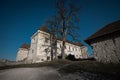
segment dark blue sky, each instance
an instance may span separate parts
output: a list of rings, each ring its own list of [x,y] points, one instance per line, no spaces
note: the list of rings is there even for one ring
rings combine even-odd
[[[44,23],[47,18],[51,18],[55,13],[54,6],[54,0],[0,0],[0,45],[1,43],[0,50],[0,58],[5,58],[13,60],[17,59],[16,58],[17,50],[21,44],[25,42],[30,43],[30,38],[35,31]],[[83,40],[107,24],[113,22],[117,20],[120,20],[120,0],[73,0],[73,2],[77,5],[81,7],[80,19],[80,23],[79,24],[80,28],[81,40]]]

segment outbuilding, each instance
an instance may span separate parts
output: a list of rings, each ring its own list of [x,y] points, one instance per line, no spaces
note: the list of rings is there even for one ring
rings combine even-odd
[[[120,63],[120,20],[119,20],[117,21],[116,21],[105,26],[101,29],[99,30],[95,33],[86,39],[85,42],[89,44],[92,48],[93,50],[93,54],[95,59],[100,62],[107,63]]]

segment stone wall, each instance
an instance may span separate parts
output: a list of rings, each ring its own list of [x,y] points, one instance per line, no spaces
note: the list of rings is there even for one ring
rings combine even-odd
[[[23,48],[19,48],[17,55],[16,61],[25,61],[23,60],[27,59],[29,51],[28,49]]]
[[[51,50],[50,43],[50,34],[39,30],[34,34],[33,35],[31,38],[31,44],[29,53],[28,58],[28,62],[36,63],[37,62],[49,61],[51,60],[51,56],[50,51]],[[87,54],[87,50],[85,46],[84,48],[82,45],[82,48],[79,46],[72,44],[68,42],[66,42],[66,46],[65,51],[66,56],[70,54],[74,55],[76,59],[84,58],[85,57],[86,59],[86,56],[82,56],[82,54],[85,54],[83,53]],[[58,40],[57,43],[57,56],[60,56],[61,53],[62,41]]]
[[[94,56],[97,61],[107,63],[120,63],[120,36],[118,35],[108,35],[110,36],[105,36],[97,39],[93,41],[91,41],[91,45],[93,49]]]
[[[42,62],[47,60],[47,56],[49,55],[50,57],[49,53],[51,52],[47,53],[45,52],[45,48],[46,49],[50,47],[50,44],[49,39],[47,43],[46,40],[47,39],[49,38],[49,34],[39,30],[34,34],[33,35],[31,38],[31,44],[28,58],[27,62],[30,63]]]
[[[81,46],[82,59],[87,59],[88,58],[87,47],[83,46]]]
[[[74,45],[70,43],[66,42],[66,45],[65,52],[67,56],[70,54],[75,56],[76,59],[79,59],[83,57],[82,55],[81,48],[80,46]]]
[[[120,37],[116,37],[115,40],[116,53],[119,59],[119,63],[120,61]]]
[[[37,45],[38,38],[37,33],[38,35],[37,31],[31,38],[31,44],[28,57],[27,60],[28,63],[32,63],[35,62],[36,58]]]
[[[51,59],[49,58],[49,60],[46,58],[51,56],[50,55],[50,34],[46,33],[42,31],[39,31],[38,36],[37,48],[36,57],[37,58],[36,61],[37,62],[49,61]]]

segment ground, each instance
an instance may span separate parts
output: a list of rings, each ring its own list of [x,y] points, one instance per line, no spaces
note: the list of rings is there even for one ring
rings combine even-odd
[[[59,78],[59,73],[55,70],[51,68],[44,67],[42,68],[21,68],[9,69],[0,71],[0,79],[3,80],[58,80]]]
[[[95,79],[100,80],[112,80],[109,78],[105,77],[101,75],[97,75],[92,73],[86,72],[82,71],[84,72],[78,73],[80,72],[73,73],[62,75],[55,69],[48,67],[42,67],[40,68],[17,68],[13,69],[1,70],[0,73],[0,79],[3,80],[97,80]]]
[[[105,65],[103,65],[105,70],[101,71],[103,70],[94,66],[98,66],[98,64],[94,62],[89,61],[82,62],[78,62],[62,61],[56,61],[54,62],[46,62],[38,64],[22,65],[12,67],[14,66],[12,66],[2,67],[0,71],[0,80],[119,80],[119,77],[112,74],[108,75],[109,74],[106,74],[106,70],[109,73],[106,68]],[[88,68],[89,66],[91,69],[83,70],[87,68]],[[111,69],[110,74],[111,72],[112,71],[114,74],[115,70],[114,69],[114,73]],[[99,69],[100,69],[101,72],[99,72],[98,68]],[[102,72],[104,71],[105,74],[101,73]],[[94,69],[92,68],[97,68],[95,69],[93,70]],[[84,66],[85,64],[86,66],[86,67]],[[112,67],[111,65],[110,69]],[[115,66],[114,66],[114,67],[118,68]],[[85,63],[87,62],[87,64]],[[92,64],[96,64],[94,65]],[[89,71],[91,70],[93,71]]]

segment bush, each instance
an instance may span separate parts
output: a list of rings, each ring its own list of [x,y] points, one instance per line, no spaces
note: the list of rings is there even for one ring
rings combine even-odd
[[[70,54],[66,57],[66,59],[74,61],[76,60],[74,55]]]

